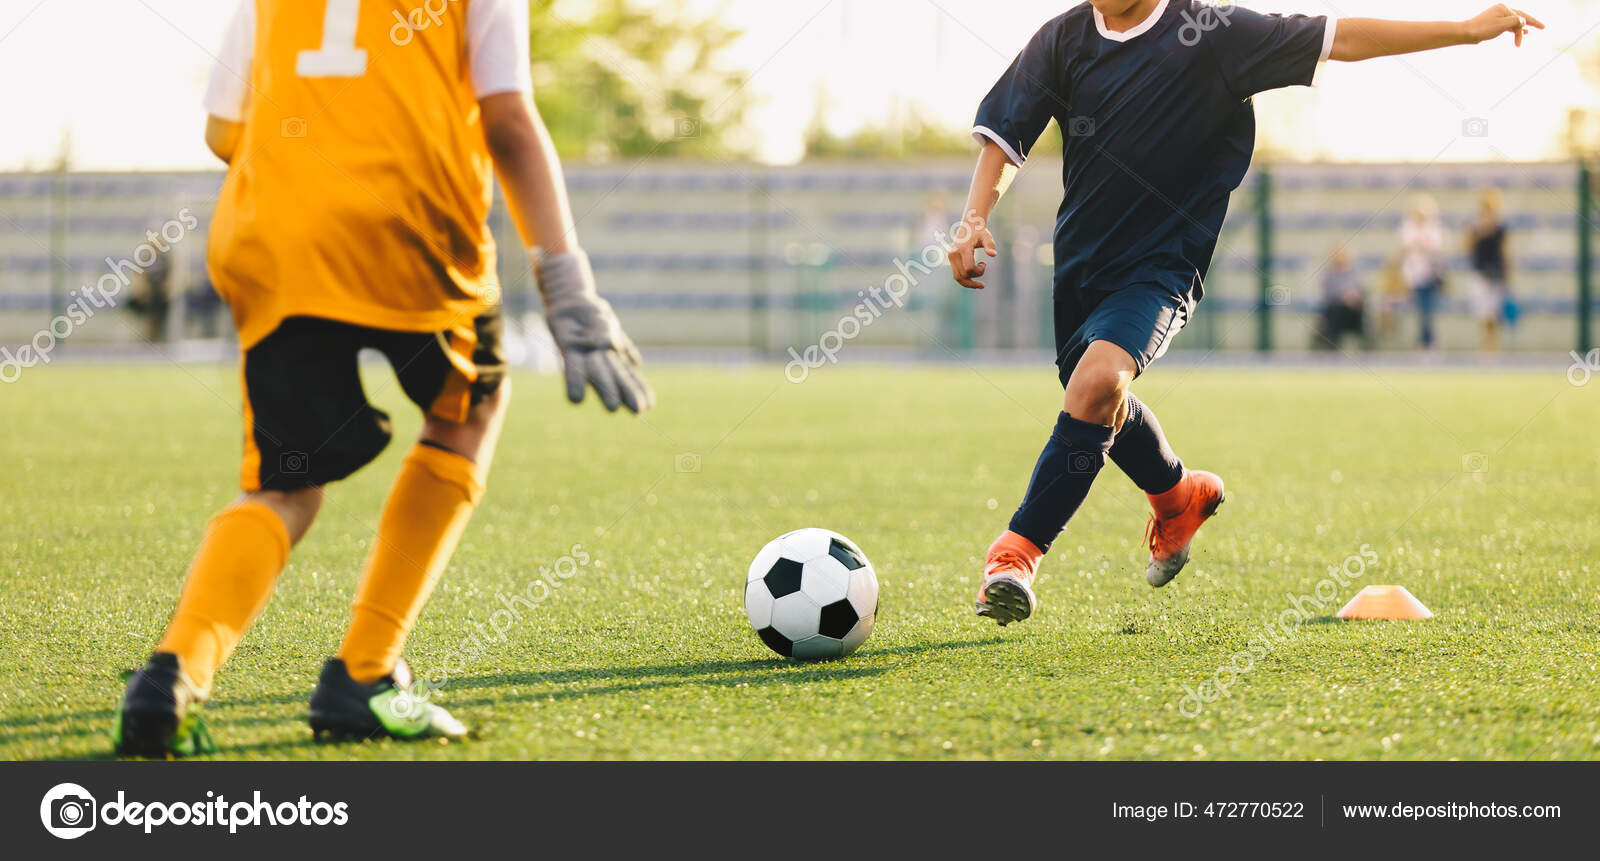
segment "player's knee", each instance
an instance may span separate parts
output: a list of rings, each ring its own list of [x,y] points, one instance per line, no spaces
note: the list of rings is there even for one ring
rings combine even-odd
[[[1124,398],[1131,379],[1130,375],[1122,369],[1109,365],[1101,365],[1093,368],[1089,376],[1089,391],[1098,399],[1108,401],[1114,405]]]
[[[324,501],[324,490],[321,486],[286,490],[269,490],[246,492],[245,499],[263,504],[275,512],[282,521],[289,535],[291,546],[299,543],[314,521]]]
[[[480,441],[487,435],[501,422],[509,406],[511,395],[511,385],[509,379],[501,381],[496,388],[473,405],[461,426],[462,430]]]
[[[1109,426],[1115,426],[1124,413],[1126,397],[1131,375],[1111,363],[1093,363],[1079,366],[1073,374],[1066,393],[1065,411],[1079,419]]]
[[[492,424],[500,418],[508,408],[511,398],[511,383],[508,377],[502,380],[494,391],[485,396],[473,409],[473,418],[487,426]]]
[[[490,448],[509,406],[511,395],[511,383],[504,379],[494,391],[486,395],[471,407],[464,421],[458,423],[430,416],[424,422],[421,438],[427,442],[475,461],[487,461],[485,455]]]

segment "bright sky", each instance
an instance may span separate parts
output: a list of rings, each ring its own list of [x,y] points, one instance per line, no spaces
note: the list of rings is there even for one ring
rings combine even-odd
[[[233,3],[228,0],[0,0],[0,117],[0,171],[49,165],[67,128],[71,130],[74,162],[83,169],[210,167],[214,164],[200,142],[200,99],[207,70]],[[754,73],[747,84],[759,103],[752,118],[765,161],[793,161],[820,99],[830,128],[842,132],[915,114],[955,127],[968,122],[978,100],[1039,24],[1073,4],[1057,0],[694,0],[705,9],[719,9],[747,33],[731,60]],[[1329,64],[1315,90],[1299,88],[1267,94],[1257,101],[1262,132],[1300,157],[1340,160],[1522,160],[1558,157],[1569,108],[1600,110],[1600,91],[1580,74],[1580,56],[1600,45],[1600,0],[1524,0],[1549,26],[1517,51],[1508,38],[1489,45],[1353,64]],[[1477,0],[1249,0],[1255,10],[1348,16],[1466,18],[1489,4]],[[1462,121],[1476,116],[1488,120],[1488,137],[1462,137]]]

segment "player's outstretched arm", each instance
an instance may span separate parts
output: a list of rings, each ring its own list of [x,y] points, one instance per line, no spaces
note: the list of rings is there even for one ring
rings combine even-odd
[[[641,414],[655,405],[655,395],[643,377],[639,353],[622,328],[609,303],[598,295],[588,258],[578,245],[563,174],[550,135],[527,92],[506,92],[487,96],[480,100],[485,138],[514,220],[532,258],[549,328],[562,356],[569,401],[579,404],[591,386],[609,412],[622,407]]]
[[[954,238],[954,244],[947,255],[955,282],[972,289],[984,289],[984,284],[977,279],[986,271],[987,261],[977,260],[977,248],[982,247],[991,259],[998,255],[997,244],[987,226],[988,219],[993,209],[1015,178],[1018,168],[998,145],[991,141],[985,141],[972,181],[963,217],[963,227]]]
[[[1520,46],[1529,28],[1545,29],[1542,22],[1522,10],[1499,4],[1466,21],[1411,22],[1368,18],[1342,18],[1338,20],[1334,42],[1329,58],[1334,60],[1353,61],[1429,50],[1456,45],[1475,44],[1495,38],[1506,33],[1513,33],[1516,46]]]
[[[562,169],[547,129],[527,92],[505,92],[487,96],[480,101],[484,134],[514,220],[527,246],[543,248],[547,254],[560,254],[577,244]]]

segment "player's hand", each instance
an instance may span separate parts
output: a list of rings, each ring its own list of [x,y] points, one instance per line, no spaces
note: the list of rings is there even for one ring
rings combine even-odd
[[[981,247],[991,259],[998,254],[996,241],[983,220],[974,213],[969,213],[965,223],[967,228],[965,239],[958,239],[947,255],[955,281],[962,286],[972,289],[984,289],[985,285],[977,279],[984,274],[988,261],[977,258],[977,250]]]
[[[655,405],[655,395],[643,377],[639,352],[623,330],[609,303],[597,294],[588,257],[582,250],[573,250],[543,257],[536,266],[538,284],[545,303],[547,323],[563,359],[568,399],[574,404],[581,403],[589,386],[595,390],[608,412],[624,407],[640,415]]]
[[[1492,39],[1506,32],[1514,33],[1515,46],[1520,46],[1529,28],[1545,29],[1545,24],[1522,10],[1513,8],[1503,4],[1498,4],[1466,22],[1467,32],[1472,42],[1477,43]]]

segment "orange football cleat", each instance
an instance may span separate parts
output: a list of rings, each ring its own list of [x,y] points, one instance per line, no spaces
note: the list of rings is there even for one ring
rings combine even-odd
[[[989,547],[982,581],[976,603],[976,614],[993,618],[1002,626],[1028,618],[1038,605],[1031,586],[1044,552],[1026,538],[1008,530]]]
[[[1190,544],[1201,525],[1214,514],[1225,499],[1224,485],[1219,477],[1209,472],[1185,470],[1183,477],[1173,489],[1158,495],[1147,495],[1155,512],[1148,523],[1145,537],[1152,552],[1145,579],[1153,587],[1162,587],[1176,577],[1190,558]]]

